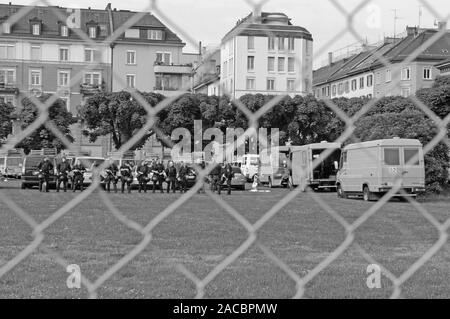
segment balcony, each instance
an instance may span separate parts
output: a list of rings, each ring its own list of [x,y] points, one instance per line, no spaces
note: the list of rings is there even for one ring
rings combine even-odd
[[[100,84],[93,84],[83,83],[81,84],[80,85],[80,93],[86,96],[87,95],[94,95],[105,91],[104,87],[104,83]]]
[[[3,93],[8,93],[18,95],[19,93],[19,89],[15,83],[8,83],[0,82],[0,92]]]
[[[165,74],[173,74],[188,75],[192,73],[192,64],[182,64],[184,65],[178,64],[180,65],[172,64],[166,64],[162,62],[155,62],[154,65],[154,73]]]

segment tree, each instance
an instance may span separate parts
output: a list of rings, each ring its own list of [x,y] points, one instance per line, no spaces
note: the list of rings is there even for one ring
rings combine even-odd
[[[12,126],[11,117],[14,111],[14,106],[13,106],[9,103],[5,103],[2,101],[0,101],[0,145],[1,145],[3,141],[7,139],[8,135],[12,133]]]
[[[95,142],[98,137],[111,134],[114,146],[118,149],[133,137],[145,124],[148,119],[147,113],[144,107],[127,91],[111,93],[99,93],[88,99],[85,105],[80,108],[80,116],[86,125],[87,129],[83,131],[83,135],[88,136],[91,142]],[[141,95],[151,106],[155,106],[164,99],[163,95],[151,93],[141,93]],[[133,150],[143,145],[146,141],[154,132],[150,130],[136,144],[132,146]],[[165,110],[159,114],[165,116]]]
[[[52,132],[43,125],[36,130],[19,143],[18,147],[23,148],[26,154],[32,149],[51,148],[56,148],[60,150],[66,147]],[[48,121],[52,121],[61,133],[72,143],[74,140],[70,132],[70,125],[74,124],[76,121],[70,112],[68,112],[64,101],[57,99],[48,109],[49,117]],[[39,117],[39,108],[28,98],[24,98],[22,101],[23,108],[18,115],[22,129],[24,129],[34,122]],[[50,94],[45,94],[38,98],[41,103],[45,103],[51,96]]]
[[[423,89],[419,90],[416,94],[417,98],[430,108],[437,115],[441,118],[445,118],[450,112],[450,76],[443,76],[437,78],[432,88]]]

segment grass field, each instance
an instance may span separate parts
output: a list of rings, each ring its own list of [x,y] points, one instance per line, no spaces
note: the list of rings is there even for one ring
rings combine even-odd
[[[106,282],[98,291],[99,298],[193,298],[196,294],[195,285],[175,268],[181,263],[200,278],[204,278],[213,268],[247,239],[248,235],[243,226],[205,195],[200,194],[195,196],[156,227],[152,240],[145,250]],[[83,274],[93,282],[142,240],[141,235],[120,223],[107,209],[97,192],[62,217],[45,232],[45,239],[39,248],[15,268],[0,279],[0,298],[86,298],[86,288],[71,290],[66,287],[67,271],[40,248],[47,247],[56,251],[71,264],[78,264]],[[343,242],[345,235],[344,228],[329,215],[307,194],[302,194],[281,210],[258,233],[258,241],[268,247],[296,273],[304,276]],[[438,238],[438,231],[409,203],[391,201],[357,230],[355,239],[373,257],[398,276],[423,255]],[[214,279],[205,289],[207,298],[290,298],[296,293],[295,283],[254,245]],[[382,278],[382,289],[369,290],[366,285],[368,263],[352,245],[348,250],[311,281],[307,286],[305,297],[316,298],[385,298],[391,295],[393,286],[387,278]],[[450,243],[448,243],[402,286],[402,296],[408,298],[450,298]],[[36,219],[40,223],[79,193],[42,194],[35,190],[20,190],[17,182],[0,183],[0,190]],[[145,225],[181,194],[108,194],[112,201],[124,214],[141,225]],[[32,239],[30,228],[1,202],[0,211],[0,267],[20,252]],[[232,196],[221,195],[226,201],[252,223],[256,222],[264,213],[287,194],[287,190],[280,189],[267,193],[234,192]],[[319,193],[320,198],[351,223],[374,204],[356,200],[339,200],[334,193]],[[442,223],[450,217],[448,202],[443,201],[426,202],[422,205]]]

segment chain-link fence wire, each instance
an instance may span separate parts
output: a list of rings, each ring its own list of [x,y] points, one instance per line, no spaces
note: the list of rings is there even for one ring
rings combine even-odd
[[[368,263],[380,265],[383,274],[392,282],[393,287],[392,298],[401,297],[402,285],[447,244],[450,225],[450,218],[441,223],[419,203],[408,198],[408,202],[439,232],[439,238],[423,255],[398,277],[378,262],[355,241],[355,232],[374,215],[396,194],[402,191],[401,186],[402,180],[398,179],[392,189],[354,222],[350,223],[310,188],[303,185],[290,192],[266,212],[254,223],[249,222],[242,214],[217,195],[208,190],[205,191],[211,199],[244,227],[248,235],[247,239],[203,278],[199,278],[183,264],[176,265],[177,270],[194,283],[197,291],[196,298],[202,298],[208,285],[232,263],[253,246],[259,248],[275,265],[295,282],[297,290],[293,298],[304,298],[306,286],[337,259],[351,246],[355,247]],[[262,227],[266,225],[289,203],[303,192],[307,193],[318,205],[343,227],[345,239],[337,248],[306,274],[302,276],[294,271],[270,249],[258,241],[258,233]],[[152,243],[154,229],[195,195],[203,186],[203,181],[214,168],[210,165],[203,169],[197,168],[199,172],[196,184],[189,190],[156,215],[147,225],[143,226],[130,219],[118,209],[104,192],[100,192],[100,197],[110,213],[121,223],[142,236],[141,241],[128,253],[93,282],[82,275],[81,282],[88,291],[89,297],[95,298],[99,288],[115,274],[145,250]],[[4,193],[0,190],[0,200],[23,221],[30,227],[34,238],[21,252],[0,267],[0,279],[39,248],[44,252],[54,257],[54,260],[64,268],[69,264],[58,252],[46,247],[41,247],[47,229],[90,196],[100,187],[100,175],[96,174],[90,187],[78,195],[43,221],[39,223]],[[10,150],[44,124],[65,146],[68,150],[77,151],[66,137],[49,118],[48,109],[58,99],[59,94],[54,94],[44,102],[27,92],[21,92],[39,109],[39,115],[34,122],[4,144],[0,150],[5,151]],[[145,10],[134,15],[101,43],[96,42],[80,29],[72,29],[85,43],[95,47],[108,46],[116,40],[130,27],[140,20],[146,13],[151,12],[161,19],[170,29],[174,30],[196,48],[197,41],[160,9],[156,0],[151,0]],[[157,115],[187,92],[187,90],[165,99],[156,106],[151,106],[140,93],[134,90],[130,91],[132,98],[144,107],[147,113],[147,120],[144,126],[118,150],[119,155],[125,153],[152,129],[160,139],[173,146],[172,142],[157,125]],[[347,22],[345,27],[314,53],[312,59],[318,58],[347,33],[353,35],[359,42],[364,43],[364,39],[357,31],[353,23],[357,14],[372,1],[368,0],[361,1],[352,11],[346,11],[343,1],[329,0],[330,5],[334,6]],[[259,128],[259,120],[285,97],[277,96],[255,112],[250,111],[241,101],[232,98],[230,92],[225,91],[234,106],[246,116],[249,125],[244,134],[239,137],[234,145],[227,146],[233,151],[245,143],[247,136],[255,136]],[[330,100],[324,100],[328,108],[344,122],[346,127],[342,135],[334,141],[342,144],[350,138],[354,138],[355,122],[367,113],[378,101],[374,98],[366,103],[354,116],[350,117]],[[414,104],[430,118],[438,129],[438,133],[424,148],[424,154],[429,153],[438,144],[444,141],[450,148],[447,127],[450,122],[450,115],[442,119],[415,97],[410,97]],[[417,56],[441,37],[446,30],[440,30],[418,48],[401,63],[392,64],[376,51],[373,55],[385,66],[389,66],[394,74],[398,74],[403,67],[414,61]],[[426,0],[418,0],[438,20],[448,21],[450,15],[444,16]],[[12,25],[32,10],[31,6],[22,8],[6,20]],[[244,0],[253,12],[261,12],[263,6],[270,0],[264,0],[258,3],[250,0]],[[92,63],[73,77],[71,81],[72,85],[82,78],[85,71],[95,69],[99,63]],[[325,150],[313,163],[313,169],[317,167],[330,156],[333,150]],[[235,29],[235,35],[239,34],[250,24],[254,22],[255,16],[251,17]],[[123,87],[127,87],[120,75],[113,71],[112,77]],[[401,77],[393,77],[398,79],[390,83],[387,91],[399,86]],[[62,22],[67,18],[57,9],[52,7],[53,12]],[[53,6],[50,2],[43,0],[31,4]],[[297,69],[302,70],[300,61],[296,58]],[[106,161],[98,170],[105,169],[108,164]],[[409,164],[415,163],[417,157],[410,159]],[[262,144],[269,145],[268,141],[263,137]],[[266,32],[267,37],[273,36],[271,32]],[[304,178],[307,172],[301,172]]]

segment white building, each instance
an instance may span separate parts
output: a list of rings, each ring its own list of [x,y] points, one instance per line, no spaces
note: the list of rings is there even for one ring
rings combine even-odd
[[[288,94],[292,96],[299,95],[306,95],[312,93],[312,79],[313,45],[312,35],[304,28],[292,25],[288,16],[282,13],[263,13],[256,15],[251,14],[242,20],[222,39],[220,58],[221,64],[220,84],[222,93],[228,94],[233,98],[238,98],[246,94],[271,94],[275,95]]]

